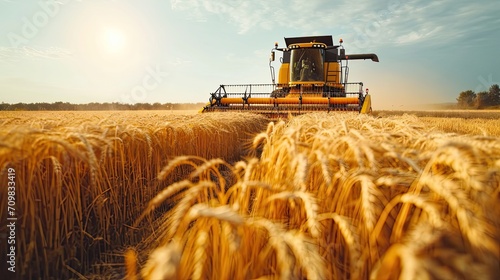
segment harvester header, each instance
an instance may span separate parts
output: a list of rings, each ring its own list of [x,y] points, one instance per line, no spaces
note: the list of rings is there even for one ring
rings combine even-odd
[[[347,63],[351,60],[361,60],[369,59],[376,62],[380,61],[376,54],[346,54],[340,38],[339,45],[334,45],[332,36],[307,36],[305,37],[291,37],[285,38],[286,47],[280,49],[277,42],[272,50],[269,65],[271,72],[272,84],[220,85],[218,89],[210,95],[209,103],[203,108],[201,112],[240,111],[248,111],[267,115],[271,117],[285,117],[290,114],[295,115],[315,111],[356,111],[360,113],[371,113],[371,99],[367,88],[365,93],[362,82],[348,82],[349,67]],[[278,83],[276,80],[274,68],[272,64],[275,60],[275,51],[282,52],[281,63],[278,74]]]

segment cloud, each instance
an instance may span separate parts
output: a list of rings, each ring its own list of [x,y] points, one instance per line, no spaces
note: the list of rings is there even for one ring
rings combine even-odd
[[[210,1],[212,0],[171,0],[171,6],[172,10],[188,13],[188,18],[197,21],[207,21],[210,16],[216,15],[235,25],[238,29],[239,34],[245,33],[254,28],[259,28],[270,29],[275,24],[280,22],[280,20],[285,20],[286,15],[280,7],[287,4],[283,0],[269,1],[258,1],[230,0]]]
[[[170,65],[176,67],[180,67],[178,66],[190,64],[193,62],[190,60],[188,60],[178,57],[175,58],[167,62]]]
[[[300,35],[319,34],[331,34],[345,37],[359,49],[364,49],[368,46],[375,47],[381,47],[388,44],[394,46],[420,43],[445,44],[472,39],[477,31],[488,32],[497,32],[500,21],[497,15],[500,10],[499,6],[493,1],[444,0],[440,1],[418,0],[399,0],[375,1],[363,0],[353,1],[343,0],[334,2],[326,0],[275,0],[271,1],[263,0],[248,1],[238,0],[171,0],[171,6],[173,10],[186,13],[193,19],[200,21],[207,21],[210,16],[216,15],[235,26],[240,34],[259,29],[269,30],[277,27],[295,29]],[[478,31],[480,25],[483,29]]]
[[[497,27],[500,22],[496,15],[500,10],[497,6],[482,0],[483,3],[460,0],[452,1],[448,0],[442,1],[422,1],[415,0],[403,2],[393,9],[388,9],[389,12],[385,20],[377,20],[372,23],[367,23],[359,30],[367,37],[372,38],[371,43],[377,44],[377,39],[387,44],[391,43],[396,46],[409,44],[444,45],[458,43],[462,45],[465,43],[472,43],[471,39],[475,37],[479,28],[484,32],[499,32]]]
[[[16,48],[12,47],[0,47],[0,61],[8,61],[13,62],[28,59],[61,59],[70,57],[72,54],[71,52],[65,49],[53,47],[45,48],[24,46]]]
[[[364,15],[368,11],[380,9],[381,5],[368,0],[363,0],[353,3],[346,0],[339,1],[334,4],[328,0],[311,0],[307,1],[299,0],[275,0],[271,1],[263,0],[248,1],[242,0],[171,0],[171,8],[175,11],[185,12],[192,19],[199,21],[207,21],[210,16],[216,15],[235,25],[240,33],[245,33],[255,28],[270,29],[274,27],[283,27],[312,32],[329,29],[333,26],[346,25],[350,25],[350,22],[359,21],[359,17]]]

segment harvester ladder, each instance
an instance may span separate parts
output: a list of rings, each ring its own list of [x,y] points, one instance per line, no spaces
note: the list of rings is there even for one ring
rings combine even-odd
[[[348,83],[348,77],[349,73],[348,60],[346,60],[346,64],[341,66],[341,79],[340,83],[345,85],[346,84]]]

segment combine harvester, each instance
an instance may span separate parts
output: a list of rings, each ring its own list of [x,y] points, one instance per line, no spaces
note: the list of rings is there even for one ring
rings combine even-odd
[[[346,54],[340,38],[339,45],[334,45],[332,36],[308,36],[306,37],[297,37],[285,38],[286,48],[278,48],[278,42],[272,51],[269,64],[271,72],[272,84],[221,85],[210,97],[209,102],[200,112],[220,112],[235,111],[252,112],[266,115],[271,118],[286,117],[290,114],[297,115],[317,111],[357,111],[361,113],[371,113],[371,99],[367,88],[365,94],[362,82],[348,83],[349,68],[347,63],[351,60],[370,59],[375,62],[379,61],[376,54]],[[282,55],[277,84],[275,81],[275,72],[272,63],[275,59],[275,51],[282,51]]]

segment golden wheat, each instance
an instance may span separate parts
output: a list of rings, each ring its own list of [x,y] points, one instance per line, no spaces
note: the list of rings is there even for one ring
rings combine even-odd
[[[197,240],[201,231],[208,236],[208,245],[203,247],[204,270],[188,263],[179,263],[180,279],[187,279],[203,271],[206,278],[220,277],[254,279],[278,278],[285,279],[358,279],[455,278],[494,279],[500,272],[498,247],[500,243],[499,212],[500,140],[494,137],[469,135],[447,134],[430,127],[416,116],[374,117],[352,114],[339,115],[318,113],[270,123],[265,131],[255,137],[253,143],[259,157],[236,163],[232,169],[232,174],[215,174],[202,178],[212,180],[214,192],[210,192],[209,196],[182,194],[179,202],[156,223],[159,237],[164,236],[163,246],[169,246],[172,236],[182,240],[181,254],[183,259],[192,259],[199,247],[186,245]],[[145,239],[145,256],[157,245]],[[203,204],[204,217],[184,214],[197,210]],[[182,177],[192,181],[199,173],[193,167],[193,175]],[[227,226],[229,212],[238,219]],[[232,185],[221,188],[221,182],[232,182]],[[161,235],[174,229],[178,234]],[[203,171],[207,162],[198,164]],[[184,224],[181,232],[177,229],[179,224]]]
[[[175,181],[179,177],[203,166],[204,158],[224,158],[230,162],[241,159],[248,139],[265,128],[268,120],[258,115],[235,114],[228,120],[225,115],[216,114],[204,115],[178,115],[162,112],[17,112],[0,114],[0,122],[4,123],[0,131],[0,182],[7,182],[7,167],[16,169],[17,200],[16,208],[22,229],[16,233],[17,252],[19,256],[20,278],[69,278],[75,276],[75,272],[81,274],[104,273],[108,263],[119,263],[122,259],[118,252],[125,246],[137,244],[143,237],[154,230],[149,227],[138,228],[133,225],[151,199],[162,189]],[[185,154],[195,164],[170,171],[164,169],[165,177],[160,171],[172,159]],[[199,178],[218,174],[220,168],[206,165],[200,171]],[[7,188],[1,188],[0,216],[5,220]],[[162,203],[160,199],[150,203],[148,212],[155,213],[154,208]],[[156,180],[159,175],[162,180]]]
[[[22,214],[23,231],[17,234],[22,278],[64,278],[88,276],[94,278],[160,279],[372,279],[438,278],[495,279],[500,273],[500,203],[500,142],[494,131],[495,121],[484,122],[483,132],[466,128],[469,123],[477,122],[473,117],[459,116],[467,125],[449,127],[446,120],[416,114],[397,116],[316,113],[272,122],[256,115],[228,114],[171,115],[160,112],[67,113],[64,118],[48,113],[41,113],[36,117],[28,112],[0,118],[4,125],[0,131],[0,181],[7,182],[6,168],[15,167],[17,174],[17,207]],[[108,275],[106,268],[120,262],[124,272]],[[0,208],[0,218],[6,219],[6,202],[3,198]],[[121,260],[122,250],[132,245]]]

